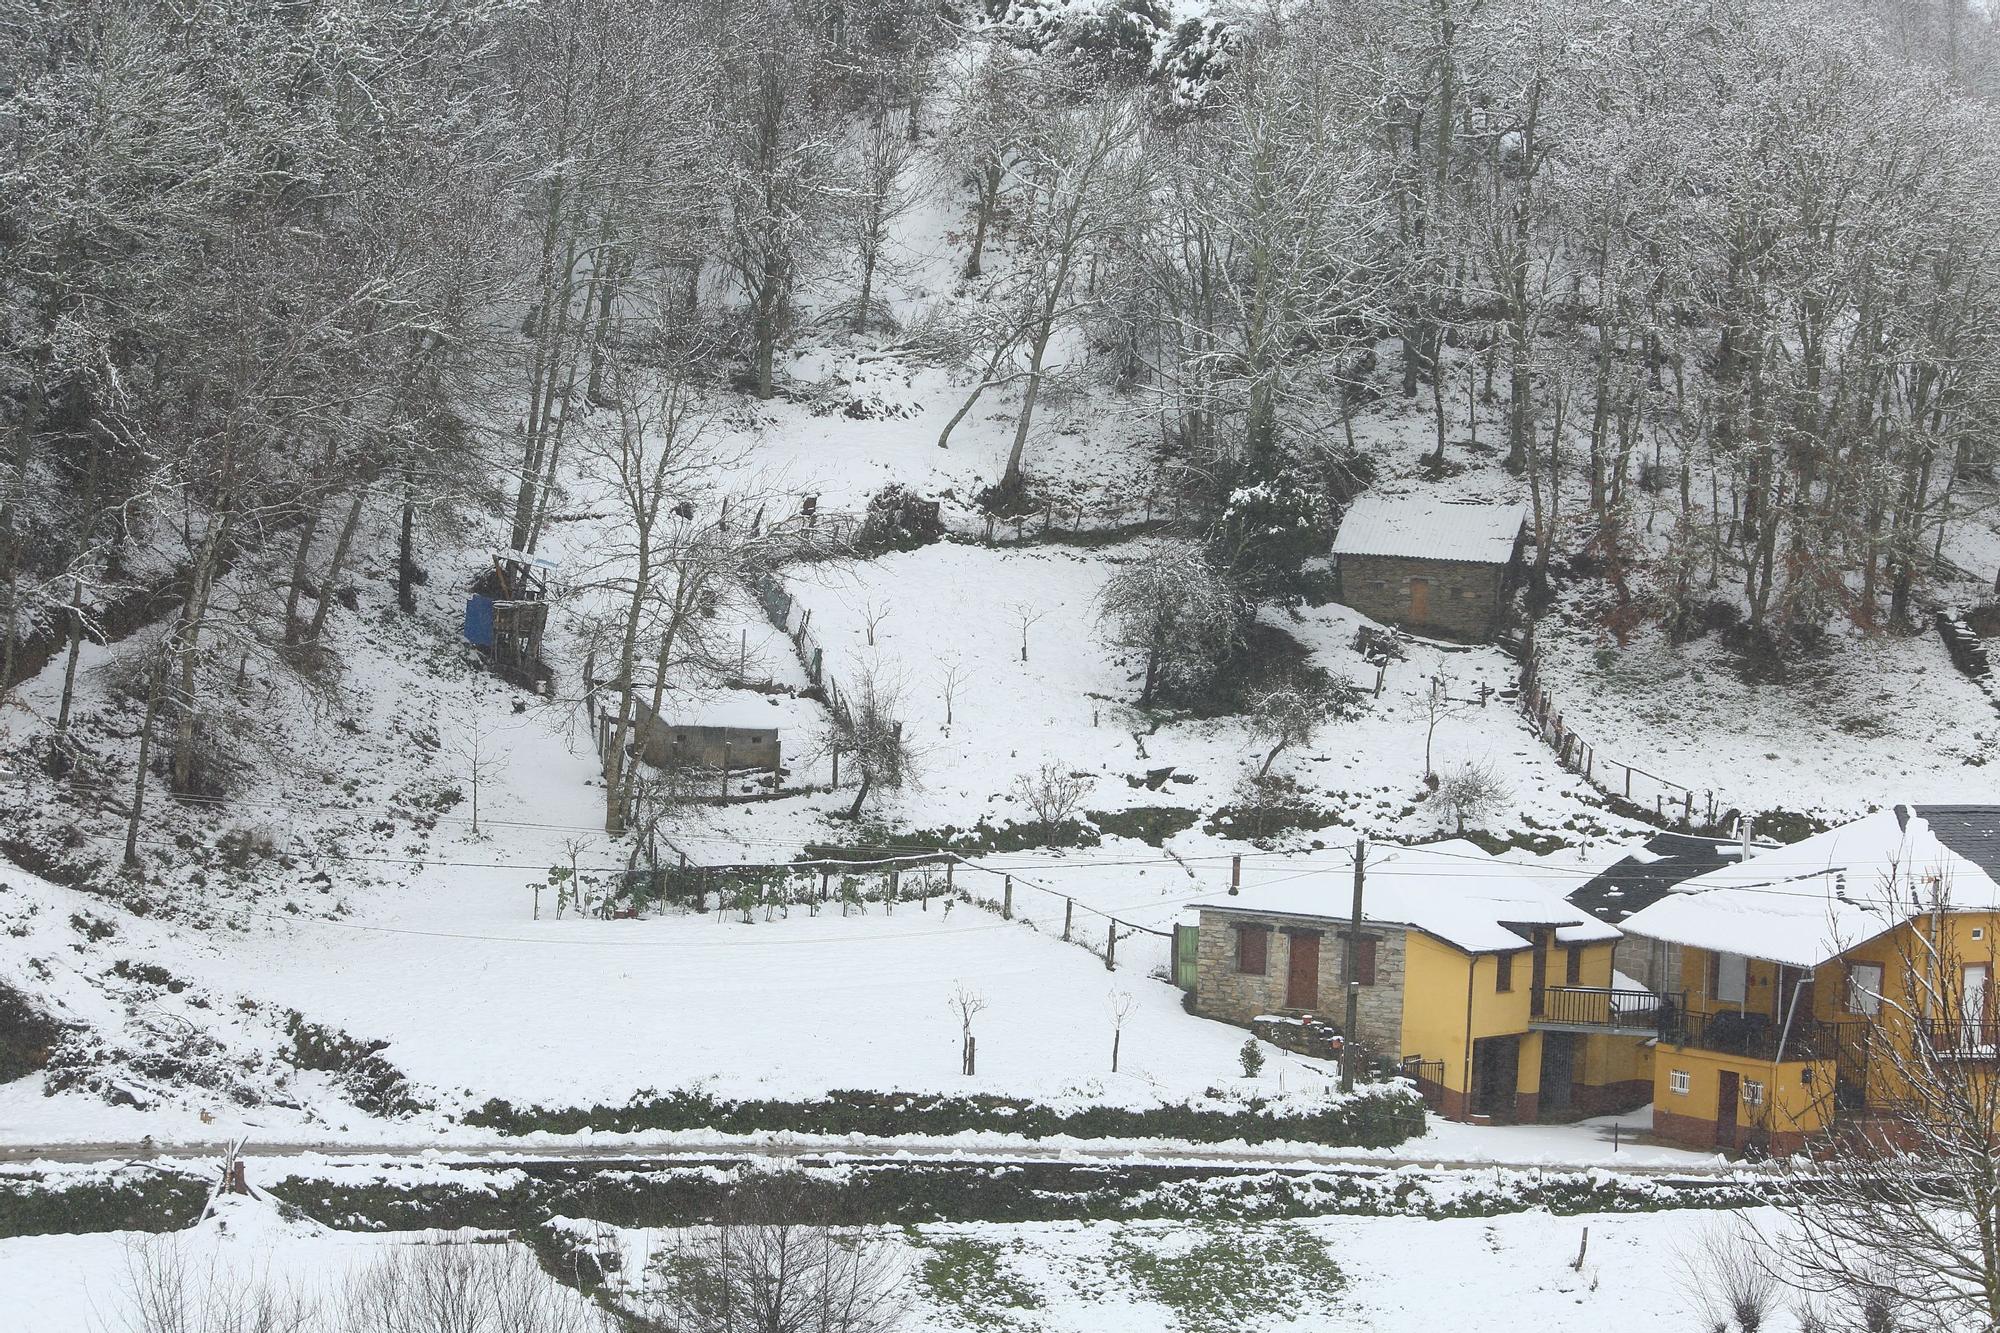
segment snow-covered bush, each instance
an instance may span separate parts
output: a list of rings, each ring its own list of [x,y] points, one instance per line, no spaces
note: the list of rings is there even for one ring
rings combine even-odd
[[[903,484],[897,483],[884,488],[872,496],[855,541],[857,550],[862,554],[871,556],[890,551],[910,551],[940,540],[945,532],[938,501],[925,499]]]
[[[1189,18],[1178,25],[1166,39],[1155,43],[1152,75],[1174,107],[1184,110],[1198,110],[1206,104],[1217,81],[1230,70],[1241,42],[1240,30],[1222,20]]]

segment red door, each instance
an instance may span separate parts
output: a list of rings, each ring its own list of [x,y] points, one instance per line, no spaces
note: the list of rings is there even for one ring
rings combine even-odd
[[[1320,934],[1302,932],[1289,935],[1286,998],[1286,1008],[1309,1009],[1317,1007],[1318,997]]]
[[[1715,1140],[1718,1147],[1732,1150],[1736,1148],[1737,1106],[1740,1095],[1740,1076],[1735,1072],[1725,1071],[1719,1074],[1716,1113]]]

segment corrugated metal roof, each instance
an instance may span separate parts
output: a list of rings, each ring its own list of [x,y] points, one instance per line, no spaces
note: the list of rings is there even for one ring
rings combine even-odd
[[[1333,547],[1335,555],[1382,556],[1503,565],[1510,561],[1525,518],[1524,507],[1518,504],[1442,500],[1427,494],[1388,496],[1370,494],[1358,498],[1345,513]]]

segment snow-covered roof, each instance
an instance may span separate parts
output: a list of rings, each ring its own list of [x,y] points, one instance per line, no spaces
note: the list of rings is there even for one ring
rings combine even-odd
[[[1510,561],[1525,518],[1521,504],[1442,500],[1427,494],[1388,496],[1370,493],[1358,498],[1345,512],[1332,549],[1336,555],[1401,557],[1502,565]]]
[[[1491,857],[1471,842],[1451,841],[1421,846],[1373,845],[1367,855],[1364,888],[1364,922],[1413,927],[1470,953],[1518,950],[1531,942],[1522,928],[1554,927],[1557,941],[1573,943],[1616,939],[1618,930],[1595,919],[1565,900],[1560,888],[1527,867]],[[1346,920],[1351,910],[1352,871],[1327,852],[1312,853],[1314,869],[1303,871],[1284,859],[1246,867],[1241,893],[1194,903],[1199,909],[1265,915]]]
[[[2000,838],[2000,807],[1934,807],[1898,805],[1788,846],[1777,848],[1688,880],[1622,923],[1628,932],[1683,945],[1747,956],[1792,967],[1815,967],[1940,903],[1949,911],[2000,911],[2000,880],[1976,858],[1980,839]],[[1939,816],[1935,828],[1926,810]]]
[[[727,688],[697,693],[677,691],[670,688],[662,700],[662,724],[671,727],[707,727],[748,730],[780,728],[793,719],[784,705],[788,697],[768,695],[759,691]],[[652,696],[650,683],[655,667],[649,662],[635,662],[634,675],[640,683],[634,697],[642,707],[649,708]]]

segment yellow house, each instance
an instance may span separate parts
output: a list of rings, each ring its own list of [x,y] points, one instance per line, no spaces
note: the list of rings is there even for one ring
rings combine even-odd
[[[1812,1134],[1912,1105],[1910,1080],[1941,1069],[1990,1064],[1996,1055],[1993,974],[2000,935],[2000,806],[1902,805],[1694,879],[1624,922],[1629,933],[1679,946],[1683,994],[1675,998],[1654,1055],[1654,1131],[1662,1138],[1692,1147],[1795,1152]]]
[[[1418,847],[1373,846],[1367,858],[1361,930],[1352,930],[1352,875],[1322,851],[1304,871],[1286,861],[1261,864],[1237,893],[1201,901],[1194,1002],[1196,1013],[1248,1026],[1259,1018],[1312,1016],[1338,1027],[1345,1022],[1348,959],[1353,958],[1358,1020],[1350,1037],[1374,1054],[1399,1060],[1442,1115],[1514,1122],[1588,1115],[1643,1105],[1652,1087],[1647,1040],[1656,1033],[1657,998],[1616,975],[1612,954],[1620,933],[1568,902],[1529,868],[1491,857],[1469,842],[1449,842]]]

